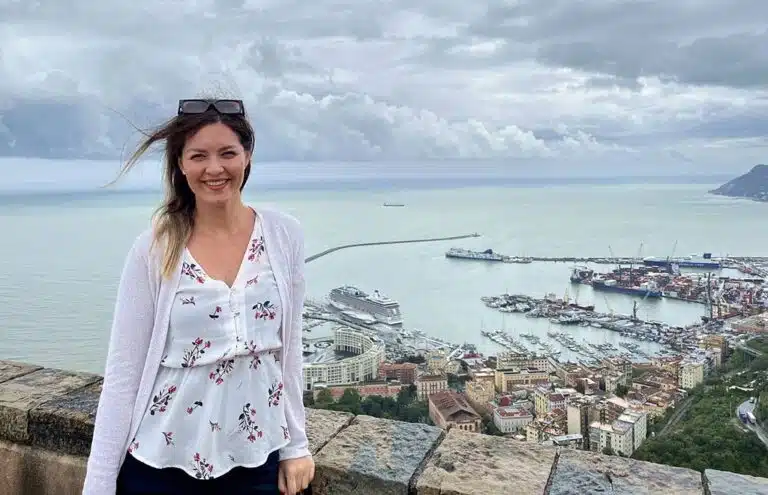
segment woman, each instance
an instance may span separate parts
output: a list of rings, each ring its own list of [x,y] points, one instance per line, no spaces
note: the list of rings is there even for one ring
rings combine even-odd
[[[218,493],[227,495],[283,492],[292,495],[306,489],[314,475],[314,464],[308,448],[303,407],[301,321],[304,293],[303,236],[296,219],[267,209],[255,210],[242,202],[241,193],[251,170],[254,135],[240,100],[181,100],[177,116],[147,138],[123,168],[125,174],[154,143],[165,143],[165,186],[168,196],[156,215],[153,228],[138,237],[128,255],[119,286],[105,372],[83,493],[89,495],[125,494]]]

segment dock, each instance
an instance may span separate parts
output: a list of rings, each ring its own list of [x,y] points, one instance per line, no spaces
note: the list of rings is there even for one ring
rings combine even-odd
[[[457,240],[480,237],[480,233],[469,234],[445,237],[439,237],[415,239],[403,240],[377,241],[346,244],[327,249],[321,252],[317,253],[305,258],[305,264],[337,251],[358,247],[376,246],[400,244],[435,242]]]

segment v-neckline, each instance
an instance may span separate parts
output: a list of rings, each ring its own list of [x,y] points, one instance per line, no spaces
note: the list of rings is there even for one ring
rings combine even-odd
[[[203,265],[196,260],[188,246],[185,246],[185,250],[186,254],[195,265],[199,268],[206,280],[220,283],[227,287],[228,290],[232,290],[238,285],[238,281],[240,280],[243,267],[246,263],[251,244],[257,231],[257,225],[260,226],[262,221],[257,211],[253,208],[248,207],[254,214],[254,218],[251,232],[247,243],[243,252],[237,272],[231,285],[225,281],[211,276],[209,274]]]

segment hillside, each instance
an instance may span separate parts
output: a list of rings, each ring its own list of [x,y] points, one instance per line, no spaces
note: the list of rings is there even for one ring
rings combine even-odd
[[[752,199],[758,201],[764,201],[768,202],[768,165],[760,164],[752,168],[749,172],[734,179],[726,183],[715,189],[709,192],[713,194],[731,197],[736,197]]]

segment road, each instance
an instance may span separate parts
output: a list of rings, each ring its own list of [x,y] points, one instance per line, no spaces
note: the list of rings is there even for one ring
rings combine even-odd
[[[749,423],[741,423],[748,429],[754,432],[763,443],[768,449],[768,434],[763,427],[758,424],[753,425]],[[747,413],[751,411],[754,415],[754,410],[755,404],[751,403],[747,400],[738,406],[735,412],[738,419],[741,412]],[[739,419],[740,423],[742,421]]]
[[[679,406],[672,416],[664,426],[657,434],[657,436],[661,436],[666,434],[673,427],[679,422],[683,415],[693,403],[693,396],[688,396]]]

